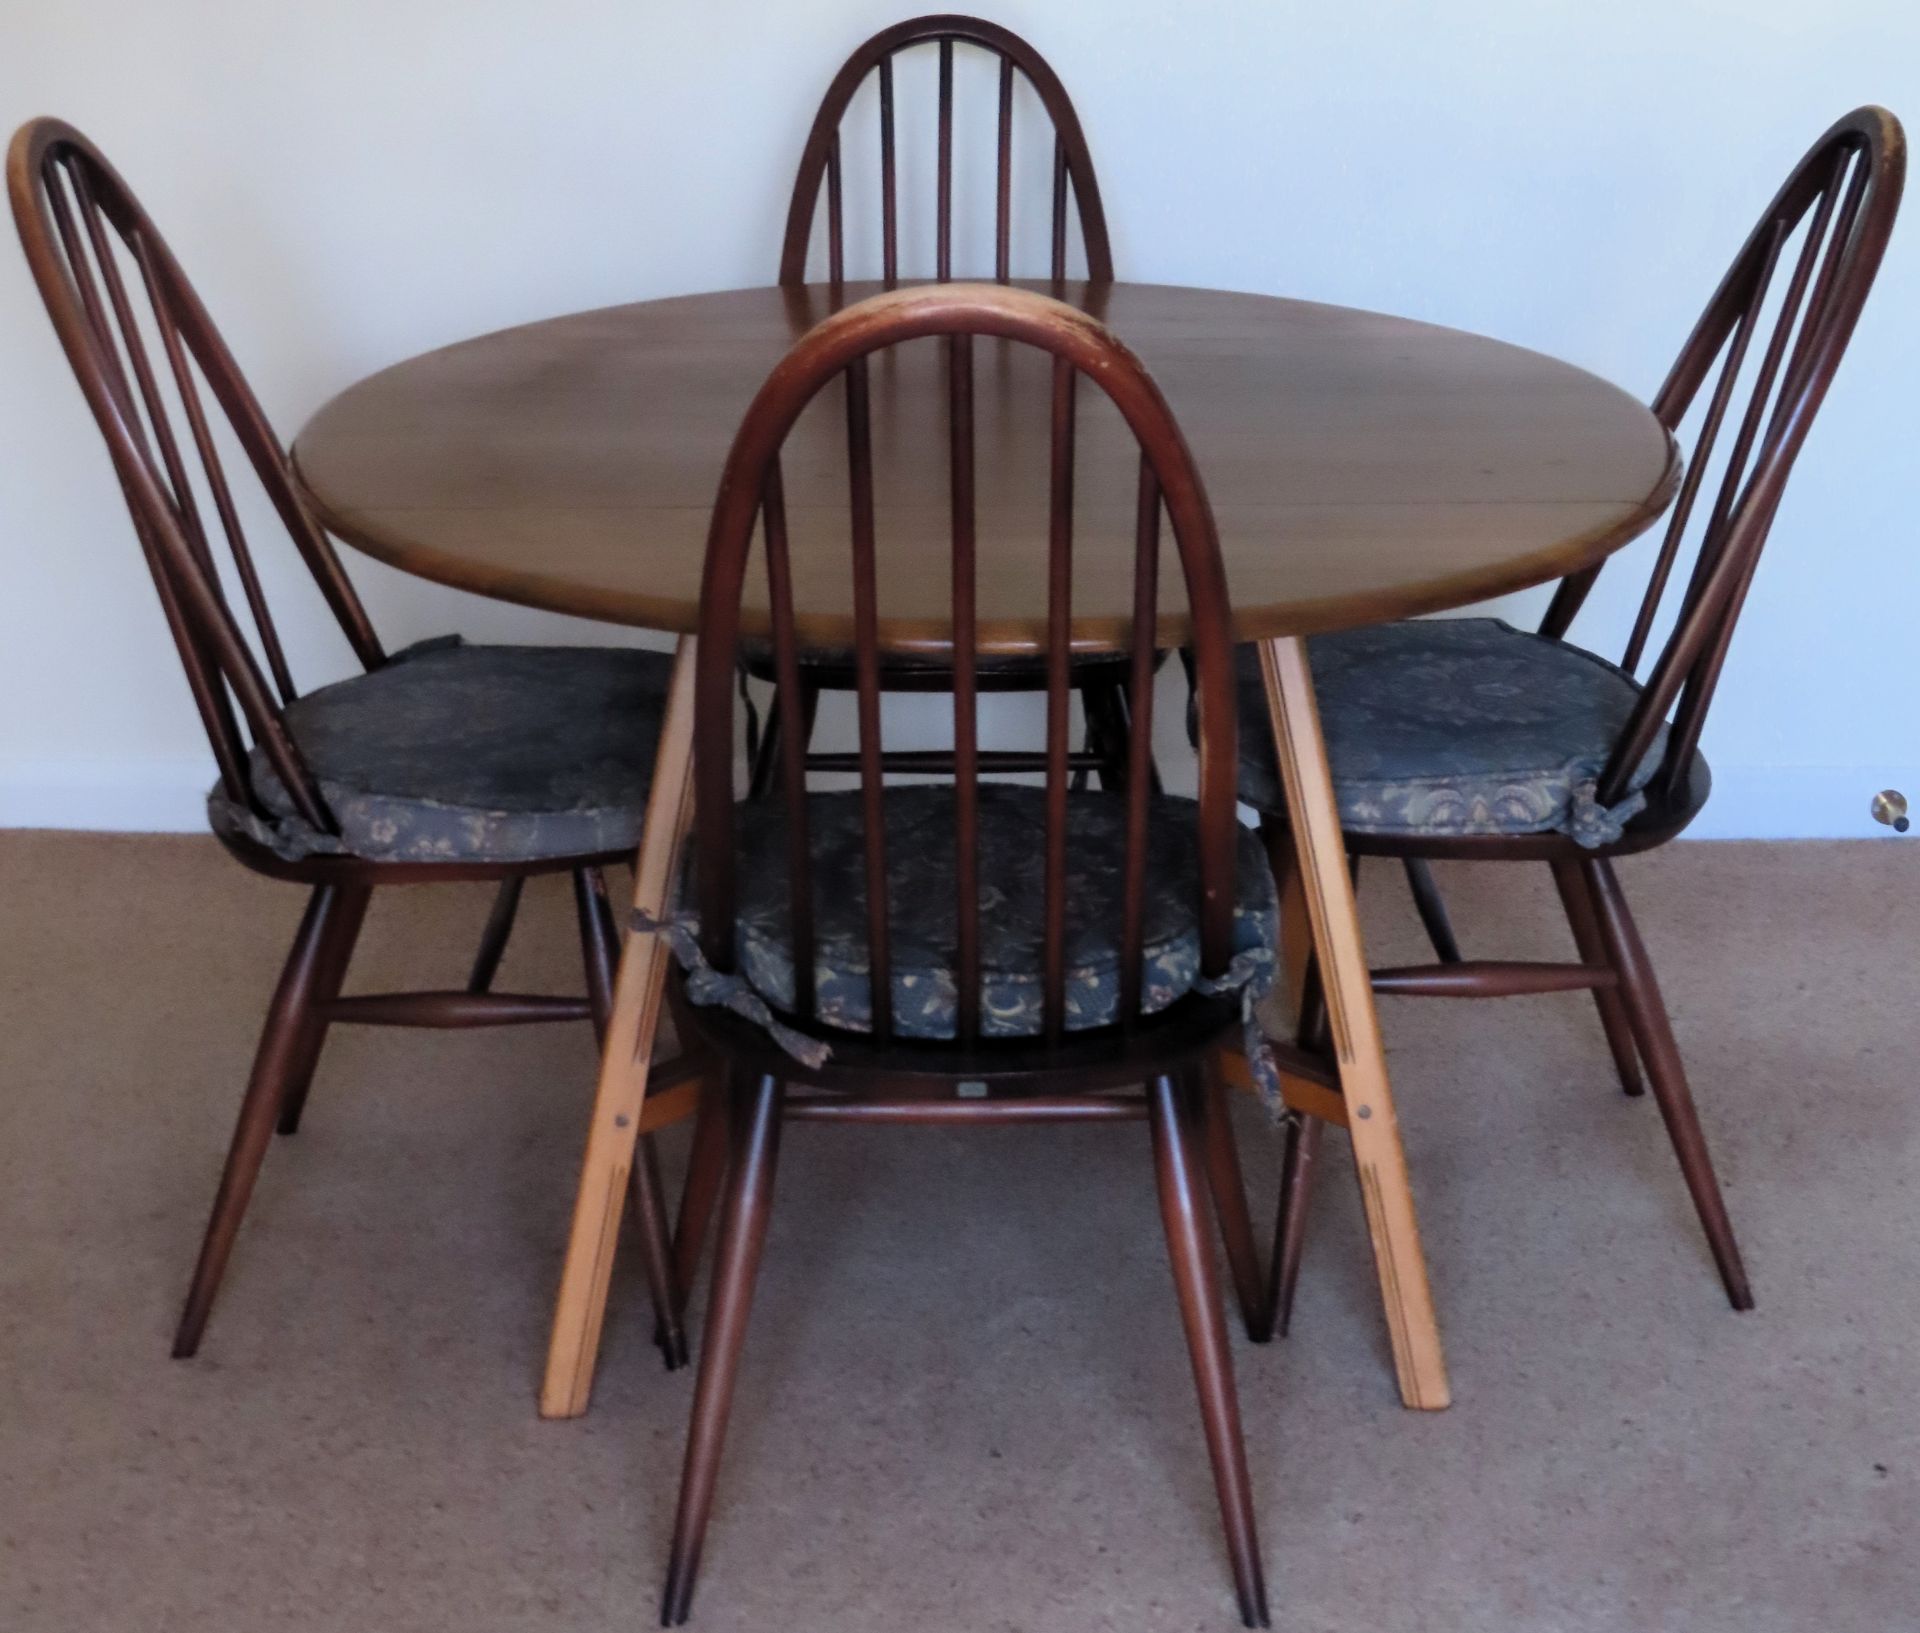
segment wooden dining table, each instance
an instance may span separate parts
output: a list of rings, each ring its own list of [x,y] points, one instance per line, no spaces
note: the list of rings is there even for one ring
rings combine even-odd
[[[1673,438],[1632,395],[1572,365],[1479,335],[1362,311],[1253,294],[1115,282],[1029,283],[1101,318],[1146,362],[1179,420],[1210,492],[1239,637],[1259,646],[1270,720],[1241,726],[1273,731],[1299,855],[1300,894],[1323,979],[1341,1092],[1313,1108],[1349,1128],[1400,1395],[1410,1408],[1444,1408],[1450,1387],[1303,638],[1460,606],[1589,568],[1644,530],[1670,499],[1680,470]],[[664,919],[691,813],[691,678],[706,530],[724,457],[749,400],[797,336],[880,284],[759,287],[651,301],[534,322],[409,359],[351,387],[313,416],[292,450],[299,478],[325,525],[347,543],[401,570],[485,596],[678,636],[676,664],[634,881],[635,908]],[[585,1410],[636,1138],[650,1125],[646,1095],[668,966],[660,938],[636,931],[625,940],[540,1399],[544,1416]],[[939,654],[949,642],[943,351],[919,342],[876,359],[871,382],[883,648]],[[1038,653],[1046,646],[1047,362],[1018,348],[982,349],[975,394],[979,640],[985,652]],[[1077,652],[1124,651],[1131,605],[1136,445],[1117,415],[1086,412],[1077,443],[1072,641]],[[795,427],[784,458],[798,636],[823,649],[851,644],[844,421],[814,408]],[[1181,642],[1184,605],[1164,606],[1159,638]],[[766,605],[748,591],[747,632],[766,629]]]

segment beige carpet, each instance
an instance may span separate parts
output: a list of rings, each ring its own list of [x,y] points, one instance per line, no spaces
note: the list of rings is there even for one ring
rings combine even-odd
[[[339,1033],[322,1066],[304,1132],[274,1148],[200,1360],[170,1363],[166,1347],[273,972],[299,912],[298,891],[249,878],[203,840],[0,834],[0,1627],[11,1633],[634,1630],[654,1623],[691,1381],[658,1368],[635,1265],[621,1266],[593,1412],[577,1424],[542,1425],[531,1404],[593,1065],[584,1025],[491,1034]],[[1920,1185],[1916,1185],[1920,841],[1875,846],[1686,846],[1624,868],[1669,994],[1761,1305],[1735,1317],[1722,1299],[1651,1102],[1623,1099],[1585,997],[1384,1007],[1458,1404],[1436,1417],[1396,1409],[1343,1145],[1328,1166],[1292,1339],[1236,1349],[1276,1624],[1295,1633],[1882,1632],[1920,1623]],[[1224,1630],[1237,1625],[1140,1130],[861,1131],[794,1128],[693,1625],[706,1630]],[[457,978],[486,911],[480,887],[395,892],[371,917],[358,984]],[[1553,955],[1560,946],[1545,870],[1440,871],[1472,948]],[[565,891],[533,889],[505,978],[558,990],[575,979]],[[1366,892],[1377,956],[1415,952],[1405,897],[1383,869]],[[1273,1145],[1250,1113],[1243,1134],[1261,1213],[1271,1205]]]

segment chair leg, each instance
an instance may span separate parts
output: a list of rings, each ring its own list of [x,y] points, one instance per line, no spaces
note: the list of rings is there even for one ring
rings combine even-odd
[[[773,788],[777,768],[782,717],[781,703],[777,691],[769,705],[764,728],[760,734],[750,769],[748,797],[752,799],[764,798]]]
[[[1754,1300],[1716,1178],[1677,1047],[1649,959],[1609,860],[1594,857],[1579,864],[1592,896],[1600,928],[1617,969],[1638,1049],[1730,1302],[1736,1310],[1753,1309]]]
[[[641,1137],[629,1178],[643,1265],[656,1318],[655,1338],[668,1371],[685,1364],[687,1357],[686,1341],[679,1317],[681,1302],[674,1285],[671,1253],[655,1142],[650,1134]],[[604,876],[598,868],[583,868],[574,871],[573,878],[583,957],[596,1037],[603,1048],[612,1005],[614,972],[618,961],[618,934],[607,898]]]
[[[345,907],[343,886],[323,885],[314,888],[272,998],[172,1351],[177,1359],[195,1354],[284,1099],[285,1089],[306,1040],[310,1006],[322,973],[323,955],[337,917]]]
[[[725,1085],[709,1082],[703,1086],[673,1240],[674,1281],[683,1314],[697,1276],[705,1239],[728,1169],[728,1148]]]
[[[1443,963],[1461,963],[1461,955],[1445,904],[1433,877],[1429,863],[1423,858],[1409,856],[1404,859],[1404,868],[1419,917],[1439,961]]]
[[[514,925],[525,881],[525,875],[512,875],[501,880],[468,980],[467,992],[477,994],[489,991]]]
[[[1265,1342],[1273,1335],[1267,1293],[1247,1204],[1243,1175],[1232,1122],[1230,1100],[1226,1085],[1211,1067],[1206,1071],[1198,1104],[1205,1165],[1213,1205],[1245,1329],[1250,1341]]]
[[[759,760],[760,728],[759,710],[752,695],[750,674],[745,664],[737,664],[736,669],[736,690],[744,711],[744,746],[749,769],[757,765]]]
[[[777,690],[768,710],[766,726],[760,737],[757,755],[751,768],[748,798],[764,798],[779,786],[781,778],[781,742],[788,712]],[[810,745],[817,717],[821,689],[803,680],[798,714],[801,726],[803,748]]]
[[[1243,1622],[1248,1627],[1270,1626],[1229,1345],[1211,1248],[1205,1224],[1205,1184],[1200,1157],[1197,1084],[1161,1077],[1149,1086],[1148,1097],[1160,1205]]]
[[[1128,752],[1129,744],[1128,717],[1124,696],[1117,687],[1101,682],[1082,685],[1079,689],[1085,726],[1085,748],[1101,757],[1099,775],[1102,789],[1109,792],[1125,792],[1129,771]],[[1075,789],[1086,787],[1086,772],[1075,773]]]
[[[643,1266],[655,1315],[653,1342],[660,1351],[666,1371],[676,1371],[689,1364],[690,1350],[683,1319],[686,1297],[679,1287],[672,1268],[674,1262],[657,1145],[652,1134],[640,1137],[629,1179],[634,1225],[640,1241]]]
[[[1312,1184],[1326,1125],[1317,1117],[1297,1111],[1289,1117],[1270,1266],[1269,1318],[1276,1333],[1283,1338],[1290,1332],[1291,1313],[1304,1251],[1306,1218]],[[1322,1054],[1329,1048],[1329,1019],[1316,959],[1310,954],[1302,977],[1296,1037],[1301,1046]]]
[[[1326,1125],[1318,1118],[1303,1112],[1294,1112],[1288,1120],[1270,1274],[1268,1301],[1273,1331],[1283,1338],[1290,1332],[1291,1315],[1304,1248],[1306,1214],[1314,1172]]]
[[[288,1072],[276,1131],[285,1137],[298,1131],[329,1026],[321,1008],[338,997],[369,905],[372,887],[358,884],[339,885],[340,902],[330,921],[319,955],[319,966],[300,1041]]]
[[[690,1425],[661,1621],[668,1628],[684,1623],[690,1610],[756,1277],[768,1227],[777,1158],[784,1086],[773,1076],[740,1076],[732,1084],[732,1154]]]
[[[1595,911],[1593,899],[1578,861],[1566,859],[1552,862],[1552,870],[1579,955],[1585,963],[1613,966],[1613,962]],[[1639,1097],[1646,1092],[1626,1002],[1620,989],[1594,988],[1593,996],[1624,1093]]]

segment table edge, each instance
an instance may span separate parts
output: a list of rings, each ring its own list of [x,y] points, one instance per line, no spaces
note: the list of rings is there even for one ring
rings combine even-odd
[[[1642,501],[1610,525],[1480,568],[1367,592],[1273,606],[1233,608],[1235,631],[1240,640],[1319,634],[1459,608],[1555,581],[1602,562],[1646,531],[1673,498],[1683,468],[1677,443],[1667,432],[1668,458],[1659,481]],[[485,564],[415,544],[397,545],[325,504],[300,473],[296,446],[291,465],[302,500],[331,535],[373,560],[416,577],[498,601],[620,626],[666,633],[698,633],[698,601],[589,587],[527,569]],[[947,652],[950,641],[935,621],[881,619],[881,649],[899,654]],[[999,656],[1043,653],[1045,638],[1031,623],[981,623],[978,649]],[[852,615],[797,615],[794,623],[801,644],[819,648],[847,647],[853,640]],[[1073,650],[1124,652],[1130,640],[1125,619],[1077,620],[1073,627]],[[1161,618],[1156,638],[1161,647],[1178,647],[1188,638],[1187,615],[1169,612]],[[745,610],[742,633],[760,637],[770,633],[766,618]]]

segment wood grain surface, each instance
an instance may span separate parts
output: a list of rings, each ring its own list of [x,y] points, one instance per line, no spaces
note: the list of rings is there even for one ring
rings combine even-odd
[[[1518,347],[1440,327],[1314,303],[1161,285],[1040,283],[1105,320],[1148,364],[1178,417],[1211,492],[1241,637],[1298,635],[1436,610],[1556,578],[1599,559],[1640,532],[1669,500],[1679,470],[1672,438],[1635,398],[1584,371]],[[826,314],[880,286],[848,283],[837,303],[824,285],[695,295],[571,315],[478,338],[401,363],[352,387],[316,413],[293,450],[300,478],[329,529],[404,571],[502,599],[644,628],[692,631],[709,517],[725,452],[753,393],[796,338]],[[948,625],[945,385],[940,343],[925,340],[876,357],[872,371],[882,640],[892,650],[941,650]],[[1045,643],[1048,364],[1015,346],[981,342],[976,389],[981,638],[986,651],[1035,651]],[[1124,649],[1131,593],[1135,443],[1098,392],[1083,387],[1077,473],[1074,646]],[[844,415],[833,392],[811,407],[789,439],[785,475],[802,640],[829,646],[851,639]],[[1182,640],[1177,568],[1171,559],[1159,641]],[[763,584],[743,609],[750,631],[765,612]]]

